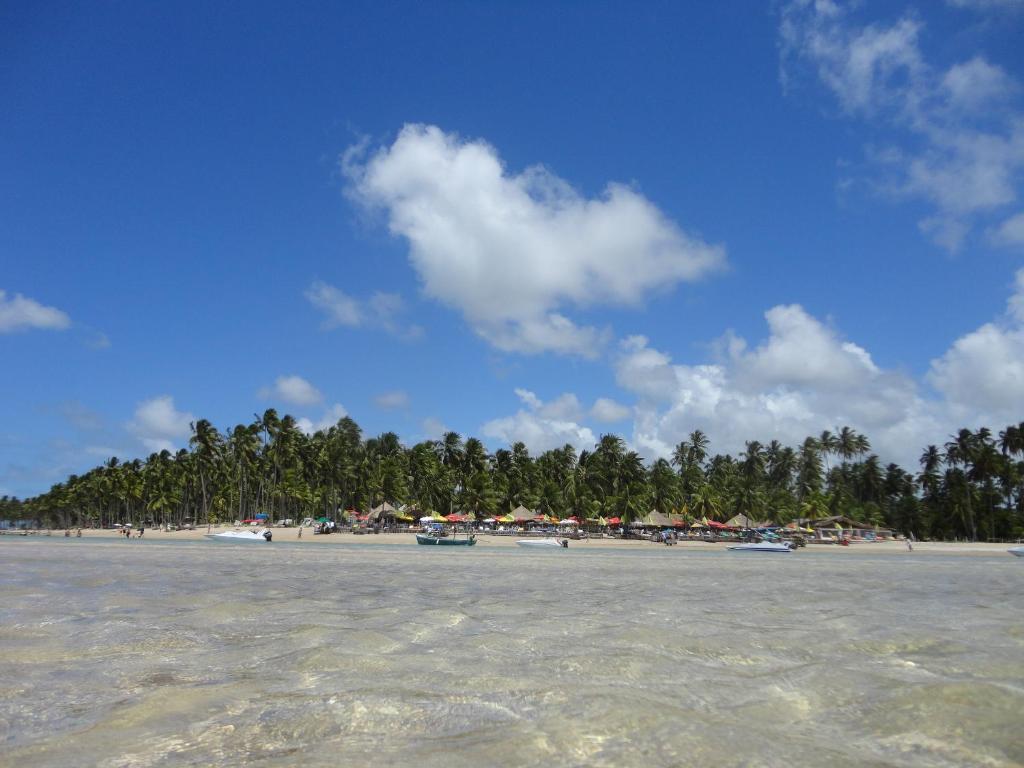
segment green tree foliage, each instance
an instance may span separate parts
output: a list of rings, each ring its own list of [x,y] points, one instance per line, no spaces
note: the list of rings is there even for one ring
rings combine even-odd
[[[1024,536],[1024,423],[1008,426],[995,437],[990,429],[960,430],[941,446],[926,446],[913,473],[893,463],[883,467],[866,437],[847,427],[807,437],[798,447],[750,440],[738,457],[711,453],[709,438],[697,429],[674,448],[670,458],[647,462],[617,435],[603,435],[592,449],[578,452],[568,444],[533,457],[522,442],[489,453],[480,440],[453,432],[406,448],[391,431],[368,439],[350,417],[310,436],[301,431],[293,417],[269,409],[249,424],[239,424],[222,434],[207,419],[195,422],[188,450],[156,452],[145,459],[123,462],[114,457],[82,475],[73,475],[39,496],[25,500],[0,498],[0,520],[31,521],[54,527],[217,523],[266,514],[271,521],[309,516],[339,517],[348,509],[364,510],[384,502],[407,505],[418,512],[503,514],[521,505],[554,516],[641,518],[652,510],[721,521],[737,513],[775,522],[837,514],[925,538],[1008,539]]]

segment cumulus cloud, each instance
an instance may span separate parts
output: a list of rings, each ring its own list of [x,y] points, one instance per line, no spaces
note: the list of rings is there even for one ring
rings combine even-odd
[[[805,66],[834,94],[846,115],[867,119],[890,130],[890,146],[870,151],[883,176],[876,186],[894,197],[925,200],[933,209],[917,223],[921,231],[950,252],[959,249],[979,218],[992,215],[1017,200],[1021,174],[1024,169],[1024,113],[1013,104],[1021,89],[1015,80],[1001,68],[978,55],[942,70],[925,59],[918,40],[924,25],[910,14],[889,25],[855,23],[848,8],[828,0],[795,0],[783,8],[780,29],[783,81],[787,86]]]
[[[8,298],[6,292],[0,288],[0,333],[9,333],[31,329],[63,330],[69,328],[71,324],[69,316],[57,308],[43,305],[38,302],[19,293],[14,294],[13,298]]]
[[[636,409],[633,440],[639,451],[655,456],[669,456],[674,445],[695,429],[702,429],[713,438],[715,451],[739,452],[748,439],[777,440],[797,445],[804,437],[847,424],[872,437],[878,450],[905,460],[918,448],[921,433],[935,424],[914,383],[900,374],[878,370],[864,349],[847,341],[798,306],[776,307],[766,313],[770,331],[768,339],[751,351],[743,340],[730,339],[727,358],[714,364],[688,365],[673,363],[669,356],[650,348],[644,337],[632,337],[623,343],[615,366],[619,385],[642,398]],[[848,380],[815,358],[816,354],[848,376]],[[807,342],[809,351],[804,357],[792,353]]]
[[[279,399],[291,404],[302,406],[308,406],[320,403],[323,399],[322,393],[308,381],[298,375],[288,375],[277,378],[273,386],[262,388],[258,395],[264,399]]]
[[[516,394],[525,407],[520,409],[512,416],[490,420],[480,428],[483,435],[506,444],[522,441],[532,452],[541,452],[571,444],[578,450],[592,448],[596,441],[594,432],[576,421],[581,412],[578,400],[575,395],[565,394],[550,403],[544,403],[530,390],[516,389]]]
[[[336,287],[320,281],[315,281],[305,292],[306,299],[324,315],[322,326],[326,331],[340,326],[376,328],[400,337],[411,339],[420,337],[424,332],[419,325],[404,323],[402,318],[406,311],[405,302],[398,293],[376,292],[366,299],[358,299],[350,296]]]
[[[515,174],[504,167],[495,149],[483,141],[468,141],[433,126],[406,125],[392,145],[367,156],[364,145],[349,151],[342,161],[354,200],[385,212],[391,233],[408,241],[411,262],[427,295],[461,311],[473,330],[501,350],[531,353],[546,351],[594,357],[609,338],[608,330],[578,324],[565,314],[567,309],[606,305],[637,306],[653,291],[666,290],[680,282],[695,280],[724,265],[724,250],[682,230],[653,204],[630,186],[611,182],[598,198],[586,198],[545,168],[536,166]]]
[[[1002,422],[1019,421],[1024,409],[1024,270],[1017,272],[1015,290],[1008,302],[1007,311],[1003,317],[959,338],[942,357],[932,362],[929,373],[929,380],[965,418],[977,418],[979,414],[991,415]]]
[[[609,398],[600,397],[596,399],[590,411],[590,417],[596,421],[606,423],[613,423],[622,421],[626,419],[631,415],[632,411],[629,407],[623,405]]]
[[[156,452],[164,450],[173,451],[186,442],[191,432],[191,425],[196,419],[191,413],[176,410],[172,395],[161,395],[142,402],[136,408],[133,420],[128,423],[128,430],[136,436],[149,451]]]
[[[650,347],[646,338],[637,335],[621,341],[614,365],[619,385],[638,396],[631,441],[646,457],[669,457],[674,446],[696,428],[711,436],[715,452],[741,452],[747,439],[778,440],[794,446],[808,436],[847,425],[870,437],[880,457],[914,467],[923,445],[940,442],[960,427],[988,425],[994,428],[1019,421],[1024,400],[1024,271],[1020,270],[1004,315],[955,341],[945,354],[933,361],[925,382],[918,382],[901,372],[879,368],[868,352],[796,305],[774,307],[765,313],[769,335],[755,347],[728,333],[720,346],[724,351],[716,362],[692,365],[673,362],[669,355]]]
[[[323,415],[315,422],[307,417],[301,417],[296,419],[296,425],[300,431],[308,435],[327,430],[336,425],[338,421],[344,418],[348,415],[347,410],[340,404],[336,403],[325,411]]]
[[[374,404],[379,408],[383,410],[395,410],[407,408],[409,405],[409,395],[404,391],[396,390],[387,392],[381,393],[374,397]]]

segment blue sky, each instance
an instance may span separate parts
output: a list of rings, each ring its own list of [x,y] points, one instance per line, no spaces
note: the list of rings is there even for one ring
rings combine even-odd
[[[739,451],[746,439],[798,441],[846,423],[867,434],[882,458],[906,463],[960,426],[1001,428],[1024,419],[1024,55],[1024,4],[1014,0],[842,4],[823,1],[782,3],[504,3],[190,4],[6,5],[0,12],[0,350],[0,493],[31,495],[112,455],[128,458],[188,443],[188,422],[202,416],[224,430],[270,407],[295,414],[309,430],[349,414],[371,435],[391,428],[409,443],[450,429],[483,437],[491,449],[520,438],[536,451],[570,442],[584,448],[603,432],[618,432],[647,459],[663,455],[695,427],[708,432],[714,450]]]

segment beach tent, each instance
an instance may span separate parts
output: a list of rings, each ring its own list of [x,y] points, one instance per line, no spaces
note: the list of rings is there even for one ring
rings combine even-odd
[[[645,527],[653,527],[664,528],[672,525],[673,523],[672,519],[668,516],[656,510],[651,510],[641,521]]]
[[[266,519],[268,518],[268,514],[264,513],[257,513],[252,516],[257,519]]]
[[[534,513],[524,507],[525,506],[520,505],[510,513],[514,522],[521,522],[523,523],[532,521],[534,518]]]

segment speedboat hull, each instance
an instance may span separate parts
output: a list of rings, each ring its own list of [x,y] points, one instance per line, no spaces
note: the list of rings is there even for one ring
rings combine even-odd
[[[215,541],[237,543],[270,543],[272,539],[272,532],[268,529],[254,529],[252,530],[238,530],[226,531],[214,534],[206,534],[205,537],[211,540]]]
[[[517,540],[516,544],[521,547],[526,548],[549,549],[560,549],[567,548],[568,542],[563,540],[551,539],[539,539],[537,540]]]
[[[1024,557],[1024,545],[1019,547],[1015,547],[1008,550],[1009,553],[1017,557]]]
[[[417,533],[416,538],[418,544],[423,545],[454,546],[473,546],[477,543],[475,537],[470,537],[465,539],[447,538],[443,538],[418,534]]]
[[[729,546],[728,550],[732,551],[755,552],[791,553],[793,550],[786,544],[767,542],[760,542],[756,543],[751,543]]]

